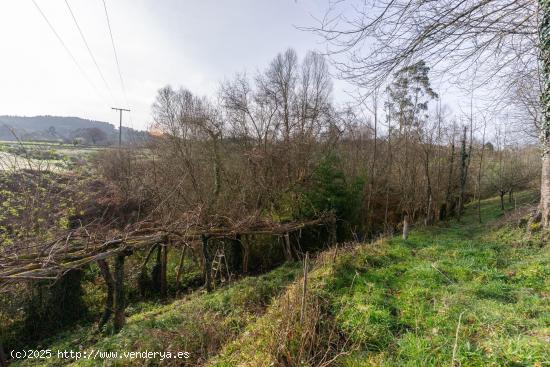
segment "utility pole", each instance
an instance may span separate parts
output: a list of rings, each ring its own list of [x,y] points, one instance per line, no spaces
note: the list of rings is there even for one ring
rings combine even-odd
[[[119,111],[119,147],[121,146],[122,140],[122,113],[123,111],[130,112],[130,110],[121,108],[112,107],[113,110],[115,110]]]

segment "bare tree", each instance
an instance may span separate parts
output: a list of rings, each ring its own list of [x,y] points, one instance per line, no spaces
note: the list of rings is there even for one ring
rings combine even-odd
[[[483,163],[484,154],[486,146],[485,141],[486,131],[487,125],[487,121],[484,117],[483,122],[483,129],[482,138],[479,157],[479,163],[477,179],[478,197],[477,205],[478,213],[478,219],[480,223],[482,222],[481,211],[481,183]]]
[[[219,196],[221,183],[221,169],[220,142],[223,130],[223,122],[216,107],[205,98],[196,97],[190,91],[183,89],[175,91],[169,86],[160,90],[153,108],[153,112],[155,120],[155,127],[164,133],[168,137],[172,148],[169,154],[175,154],[183,165],[175,164],[171,169],[181,169],[182,177],[188,177],[199,204],[210,208],[215,205]],[[211,158],[213,175],[211,190],[205,187],[203,178],[204,164],[195,160],[197,149],[200,149],[205,146]]]
[[[510,83],[504,78],[516,70],[527,67],[540,71],[542,83],[541,93],[542,109],[540,123],[540,134],[542,149],[542,175],[540,207],[545,227],[550,226],[550,81],[550,2],[546,0],[421,0],[413,2],[406,0],[369,0],[365,1],[335,1],[317,27],[308,28],[326,40],[330,46],[329,52],[342,77],[364,87],[374,87],[380,85],[392,72],[414,60],[423,59],[458,80],[471,76],[467,71],[476,69],[478,77],[476,87],[489,82]],[[476,68],[481,65],[481,74]]]
[[[258,194],[258,205],[266,200],[270,201],[274,200],[274,194],[268,193],[278,187],[284,187],[304,179],[311,170],[314,159],[323,139],[332,134],[332,128],[338,119],[331,103],[332,83],[327,64],[323,56],[313,52],[307,53],[301,63],[294,50],[289,49],[276,56],[264,72],[260,72],[251,81],[245,74],[239,74],[232,80],[222,83],[220,93],[222,106],[232,128],[231,135],[248,145],[252,150],[250,164],[247,170],[251,172],[251,179],[263,192]],[[324,141],[330,144],[334,141],[330,138]]]

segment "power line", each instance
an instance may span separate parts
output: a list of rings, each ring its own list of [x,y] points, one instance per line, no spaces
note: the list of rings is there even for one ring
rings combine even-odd
[[[53,26],[45,14],[36,2],[35,0],[31,0],[45,21],[65,50],[72,60],[75,65],[76,65],[78,69],[87,81],[101,98],[103,98],[96,87],[88,76],[75,57]]]
[[[125,100],[126,104],[128,105],[128,101],[125,86],[122,75],[119,61],[116,49],[113,35],[109,17],[107,8],[105,0],[103,0],[104,9],[108,27],[110,37],[113,50],[116,63],[117,69],[119,76],[121,85]]]
[[[85,36],[69,4],[68,0],[65,0],[65,3],[69,11],[77,29],[86,48],[100,76],[113,100],[114,98],[112,91],[100,67],[90,48]]]
[[[106,0],[102,0],[103,2],[105,13],[107,23],[110,37],[116,64],[119,77],[124,98],[126,104],[129,108],[129,105],[125,85],[122,74],[114,40],[113,34],[106,4]],[[129,111],[130,124],[133,129],[133,122],[132,113]]]

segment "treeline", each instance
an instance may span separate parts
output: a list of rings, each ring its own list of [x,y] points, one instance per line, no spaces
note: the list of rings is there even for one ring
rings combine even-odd
[[[315,217],[326,211],[333,211],[339,219],[340,235],[363,237],[394,231],[405,216],[414,222],[429,224],[453,216],[460,216],[466,203],[472,199],[517,191],[535,184],[538,166],[536,149],[514,144],[503,128],[492,134],[494,127],[485,115],[452,116],[430,83],[428,66],[422,61],[400,69],[386,86],[348,106],[338,107],[332,102],[332,83],[327,63],[321,55],[310,52],[301,61],[291,48],[275,57],[266,69],[252,76],[240,74],[222,83],[216,98],[198,97],[189,90],[166,87],[159,90],[153,109],[155,137],[144,156],[143,150],[128,150],[105,154],[98,165],[105,177],[116,182],[124,199],[140,208],[141,218],[153,214],[157,220],[184,220],[205,225],[218,225],[266,217],[281,221]]]
[[[15,142],[20,141],[31,141],[53,143],[60,143],[80,145],[84,144],[105,146],[118,144],[119,133],[115,126],[109,123],[73,117],[49,116],[35,116],[31,117],[23,116],[6,116],[0,116],[0,140]],[[148,140],[148,135],[145,131],[140,131],[127,127],[122,127],[122,139],[124,143],[139,143]]]

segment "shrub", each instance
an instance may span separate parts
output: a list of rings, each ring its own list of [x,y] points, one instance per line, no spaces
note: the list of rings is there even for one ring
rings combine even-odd
[[[339,157],[335,155],[329,155],[321,159],[310,178],[297,191],[300,199],[293,215],[297,218],[313,218],[324,212],[333,212],[339,221],[338,233],[341,237],[350,225],[359,225],[359,214],[363,200],[362,201],[364,182],[363,177],[346,177],[341,167],[341,162]]]

